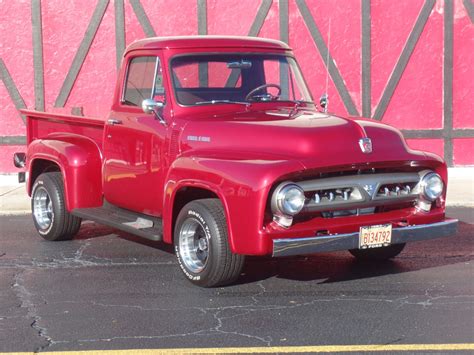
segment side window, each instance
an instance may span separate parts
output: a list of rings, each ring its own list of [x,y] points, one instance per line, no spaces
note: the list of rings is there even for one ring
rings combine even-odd
[[[159,58],[151,56],[147,56],[145,57],[137,57],[132,59],[129,64],[125,86],[123,98],[122,102],[126,105],[135,106],[141,106],[141,103],[144,99],[151,98],[163,100],[164,96],[164,92],[161,68]]]

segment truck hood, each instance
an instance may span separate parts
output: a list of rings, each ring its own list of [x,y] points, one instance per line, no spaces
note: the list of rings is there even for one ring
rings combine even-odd
[[[302,110],[295,113],[285,109],[236,113],[197,119],[189,122],[182,131],[180,149],[182,154],[211,158],[249,160],[297,160],[308,168],[380,161],[396,161],[425,158],[423,154],[409,150],[400,132],[391,127],[372,120],[342,118],[313,111]],[[371,138],[373,149],[372,153],[363,153],[359,145],[359,140],[366,137]]]

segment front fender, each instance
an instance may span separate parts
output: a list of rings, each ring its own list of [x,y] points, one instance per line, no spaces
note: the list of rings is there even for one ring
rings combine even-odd
[[[35,176],[34,170],[39,160],[44,160],[53,162],[58,165],[63,175],[65,192],[66,206],[69,211],[76,208],[98,207],[102,205],[102,180],[101,176],[102,158],[101,151],[94,141],[86,137],[73,134],[54,134],[45,139],[36,140],[30,143],[27,151],[29,176]],[[34,181],[28,181],[28,192],[30,195]]]
[[[233,253],[251,255],[260,255],[269,253],[269,243],[262,237],[263,223],[268,193],[275,181],[282,179],[287,175],[304,170],[303,165],[297,161],[275,160],[271,161],[253,160],[228,160],[200,157],[180,157],[174,161],[169,171],[165,184],[163,216],[164,238],[167,243],[172,243],[172,217],[175,194],[184,186],[198,187],[210,190],[218,196],[223,204],[226,215],[230,247]]]

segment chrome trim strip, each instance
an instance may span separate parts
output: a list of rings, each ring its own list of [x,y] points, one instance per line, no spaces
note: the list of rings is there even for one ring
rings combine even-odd
[[[340,234],[325,236],[315,236],[304,238],[293,238],[277,239],[273,240],[273,257],[296,255],[309,254],[320,252],[325,252],[354,249],[358,248],[359,231],[354,233]],[[392,244],[397,244],[415,241],[427,240],[455,235],[457,231],[458,223],[458,219],[446,219],[445,221],[430,224],[416,225],[392,229]]]
[[[151,94],[150,100],[151,99],[153,100],[155,95],[156,89],[156,82],[157,78],[158,70],[160,64],[160,60],[159,57],[156,57],[154,72],[153,83]]]
[[[125,101],[125,94],[126,86],[128,79],[129,69],[131,61],[134,58],[130,58],[126,64],[126,66],[124,78],[121,84],[122,84],[120,102],[120,104],[123,104]],[[125,62],[123,62],[122,65],[125,65]]]

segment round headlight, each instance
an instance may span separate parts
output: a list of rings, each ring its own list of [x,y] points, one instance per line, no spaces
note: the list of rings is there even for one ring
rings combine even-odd
[[[421,183],[423,196],[429,200],[429,201],[433,201],[440,197],[442,193],[444,188],[444,184],[441,178],[438,174],[432,172],[423,176]]]
[[[287,184],[282,187],[277,191],[276,200],[276,206],[279,211],[286,215],[292,216],[297,214],[303,209],[305,201],[305,197],[304,192],[301,187],[295,184]]]

